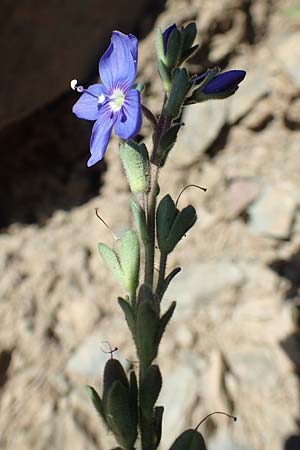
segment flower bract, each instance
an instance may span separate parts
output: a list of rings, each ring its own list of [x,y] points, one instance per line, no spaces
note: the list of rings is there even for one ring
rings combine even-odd
[[[138,49],[138,42],[135,36],[124,34],[118,31],[114,31],[111,39],[111,43],[99,62],[99,72],[102,84],[94,84],[85,89],[81,86],[78,86],[76,80],[72,80],[71,87],[82,94],[78,101],[74,105],[72,111],[79,118],[95,121],[92,131],[90,143],[90,148],[91,156],[86,164],[90,167],[102,159],[104,155],[112,133],[113,127],[116,134],[123,139],[127,140],[133,137],[138,133],[142,122],[140,92],[133,87],[137,71]]]

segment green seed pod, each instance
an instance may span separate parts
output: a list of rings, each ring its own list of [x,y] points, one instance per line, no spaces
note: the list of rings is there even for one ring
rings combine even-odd
[[[159,247],[161,251],[165,251],[165,244],[169,236],[170,231],[174,221],[176,218],[178,211],[176,207],[174,202],[168,193],[160,202],[158,207],[156,216],[157,234],[157,238]]]
[[[153,409],[158,397],[161,390],[162,384],[162,377],[158,365],[150,365],[146,370],[142,378],[140,389],[140,406],[143,414],[147,420],[151,420],[153,416]]]
[[[168,100],[164,109],[164,113],[171,118],[177,118],[180,114],[184,101],[192,85],[189,80],[189,78],[186,69],[175,69],[173,73],[172,85]]]
[[[121,239],[120,245],[119,254],[120,263],[123,275],[123,282],[122,282],[124,289],[132,295],[135,295],[139,279],[140,259],[140,245],[138,237],[135,231],[131,229],[126,231]]]
[[[207,448],[204,439],[201,434],[197,431],[192,429],[187,429],[189,430],[184,431],[174,442],[170,448],[169,450],[207,450]]]
[[[133,141],[128,141],[120,145],[120,155],[127,178],[132,192],[135,193],[143,192],[147,192],[149,188],[150,175],[149,158],[148,152],[145,144],[139,144]]]

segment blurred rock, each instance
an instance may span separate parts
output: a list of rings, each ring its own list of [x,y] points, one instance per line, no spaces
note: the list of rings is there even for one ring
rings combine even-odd
[[[300,36],[300,30],[292,33],[286,33],[279,36],[273,43],[274,57],[276,57],[281,64],[283,70],[288,74],[291,81],[297,89],[300,87],[300,48],[299,44]]]
[[[230,185],[227,191],[226,196],[227,209],[227,213],[229,217],[234,217],[238,216],[244,212],[248,207],[257,197],[260,191],[260,187],[258,183],[254,180],[248,179],[239,179],[233,181]]]
[[[300,128],[300,98],[296,97],[289,105],[285,116],[285,123],[287,127],[293,130],[299,130]]]
[[[243,125],[244,125],[251,130],[256,132],[260,131],[265,128],[270,121],[274,118],[274,113],[272,110],[272,105],[268,101],[263,99],[258,103],[254,109],[250,111],[243,121]]]
[[[258,67],[252,67],[251,70],[248,70],[245,80],[241,84],[236,94],[231,97],[228,101],[230,105],[229,114],[228,119],[231,124],[236,122],[244,116],[253,108],[260,98],[264,97],[270,92],[270,88],[269,81],[267,77],[267,73],[261,67],[257,66]]]
[[[170,299],[180,299],[176,310],[178,316],[181,312],[188,313],[192,313],[198,310],[200,306],[200,302],[211,300],[216,294],[226,287],[226,288],[239,286],[242,282],[244,278],[242,270],[235,264],[229,261],[214,262],[200,263],[188,266],[182,268],[182,272],[174,279],[167,292],[166,296]]]
[[[170,161],[177,166],[187,166],[198,160],[216,139],[226,122],[227,110],[227,106],[226,102],[217,100],[193,105],[185,108],[182,119],[185,125],[181,130],[176,144],[170,156]]]
[[[288,239],[290,236],[291,228],[296,208],[296,202],[289,192],[285,192],[276,188],[272,188],[265,191],[262,195],[248,210],[250,218],[249,224],[252,229],[266,236],[267,236],[279,239]]]
[[[22,3],[8,2],[2,2],[0,24],[1,28],[0,51],[2,58],[1,79],[0,128],[21,117],[28,114],[55,99],[69,89],[70,80],[74,78],[84,81],[93,74],[97,74],[98,59],[108,43],[112,30],[119,29],[125,32],[132,31],[145,6],[151,2],[147,0],[141,0],[132,8],[131,0],[116,0],[112,2],[102,2],[98,0],[88,0],[84,2],[67,0],[63,2],[53,0],[45,2],[36,2],[31,0]]]

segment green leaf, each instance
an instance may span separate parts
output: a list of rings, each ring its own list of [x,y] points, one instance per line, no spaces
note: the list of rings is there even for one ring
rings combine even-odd
[[[166,65],[168,68],[170,72],[178,65],[180,59],[182,47],[182,40],[181,33],[176,27],[172,31],[168,39],[167,45],[166,60]]]
[[[117,359],[112,358],[107,361],[104,369],[103,380],[103,391],[102,395],[103,401],[103,406],[107,417],[107,400],[110,391],[112,387],[116,381],[120,382],[128,391],[129,389],[129,384],[127,376],[123,367]]]
[[[164,109],[164,112],[168,117],[176,119],[179,116],[185,99],[192,85],[189,80],[189,78],[186,69],[182,69],[176,68],[173,72],[172,84],[171,89],[166,105]]]
[[[143,415],[148,419],[146,420],[151,420],[153,413],[153,409],[158,397],[161,390],[162,384],[162,377],[158,365],[152,365],[148,367],[143,375],[140,387],[140,405]]]
[[[96,390],[91,386],[86,386],[86,389],[87,393],[91,400],[96,410],[99,414],[103,421],[106,426],[108,426],[103,403],[101,398],[98,394]]]
[[[166,60],[164,48],[164,42],[162,30],[159,26],[156,30],[156,48],[157,52],[158,60],[161,60],[164,64],[166,61]]]
[[[166,251],[166,242],[168,238],[171,229],[178,212],[174,202],[168,193],[160,202],[157,211],[156,215],[157,235],[158,244],[161,251]]]
[[[189,24],[182,30],[181,30],[183,42],[183,51],[189,50],[192,46],[195,40],[197,33],[197,28],[195,23],[194,22]]]
[[[162,288],[158,293],[157,291],[158,300],[161,301],[169,285],[174,278],[181,270],[181,269],[179,266],[171,271],[165,279]]]
[[[158,158],[160,167],[163,167],[169,154],[169,153],[175,144],[177,139],[178,132],[181,126],[181,124],[175,124],[166,131],[161,138],[159,143]]]
[[[164,86],[165,91],[168,93],[170,92],[172,84],[171,79],[170,73],[169,73],[168,69],[162,60],[159,60],[158,63],[158,71]]]
[[[168,253],[172,252],[175,247],[182,238],[187,232],[195,223],[197,219],[195,208],[190,205],[181,210],[177,215],[173,223],[169,233],[167,241],[164,245],[165,251]]]
[[[176,307],[176,301],[173,301],[167,310],[160,319],[159,325],[158,340],[158,346],[169,322],[173,314]]]
[[[129,393],[130,391],[129,397],[131,413],[134,420],[137,424],[138,418],[138,387],[136,375],[133,369],[130,373],[130,388]]]
[[[155,447],[156,449],[159,445],[161,440],[162,430],[162,423],[164,408],[163,406],[156,406],[154,410],[154,421],[155,441]]]
[[[136,343],[138,355],[140,359],[143,366],[145,367],[149,366],[157,355],[158,347],[157,342],[157,338],[159,326],[159,317],[155,305],[153,301],[146,299],[141,300],[143,301],[138,301],[137,309],[136,332]]]
[[[207,450],[206,445],[204,439],[198,431],[191,429],[185,431],[176,439],[172,445],[169,450]]]
[[[111,388],[108,394],[107,403],[107,420],[114,435],[119,445],[126,450],[132,450],[137,438],[137,424],[134,417],[132,416],[132,412],[130,406],[130,402],[129,391],[120,381],[116,381]]]
[[[121,285],[122,287],[123,285],[123,274],[118,257],[114,250],[113,250],[105,244],[103,243],[99,243],[98,245],[98,249],[101,256],[103,260],[106,265],[113,273]]]
[[[118,302],[124,313],[127,324],[130,330],[133,337],[135,336],[135,320],[133,311],[131,306],[128,301],[127,301],[120,297],[118,297]]]

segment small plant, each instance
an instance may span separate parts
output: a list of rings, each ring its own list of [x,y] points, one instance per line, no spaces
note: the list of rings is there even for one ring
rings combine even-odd
[[[99,252],[104,262],[113,273],[124,293],[118,300],[134,342],[138,359],[138,374],[134,369],[127,375],[120,362],[111,355],[104,368],[102,397],[91,386],[87,387],[88,394],[107,428],[114,434],[119,449],[132,450],[138,448],[144,450],[155,450],[160,445],[164,407],[157,404],[162,384],[162,376],[158,365],[154,363],[158,354],[160,342],[176,307],[175,301],[163,308],[163,299],[169,285],[181,269],[177,267],[167,273],[167,260],[179,242],[193,226],[197,219],[196,209],[191,205],[179,210],[178,203],[168,194],[160,193],[159,178],[161,170],[165,165],[182,126],[181,114],[184,107],[200,102],[226,98],[234,94],[245,75],[244,70],[232,70],[222,73],[216,67],[200,75],[190,76],[183,64],[199,48],[194,43],[197,33],[196,24],[192,23],[181,29],[173,24],[163,32],[158,28],[156,42],[157,46],[158,70],[164,89],[164,98],[159,116],[154,115],[141,101],[143,85],[135,83],[138,59],[138,40],[132,35],[126,35],[117,31],[113,31],[111,43],[98,64],[102,84],[94,84],[85,89],[72,79],[71,87],[82,95],[72,109],[77,117],[94,121],[90,145],[91,156],[87,166],[92,166],[103,158],[113,130],[123,140],[118,150],[131,191],[130,204],[136,229],[128,229],[112,248],[103,243],[99,243]],[[206,444],[198,429],[201,423],[194,428],[184,431],[175,440],[170,450],[206,450]],[[141,126],[143,114],[151,122],[153,129],[153,146],[150,152],[143,143],[133,141]],[[159,269],[156,277],[154,264],[155,252],[159,253]]]

